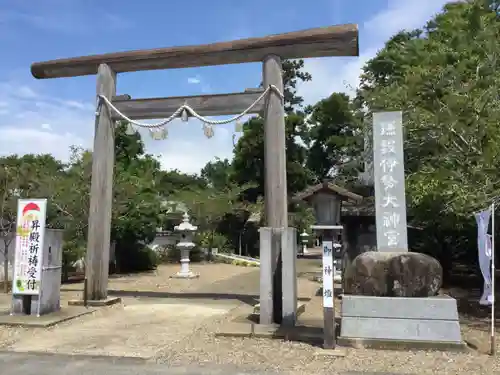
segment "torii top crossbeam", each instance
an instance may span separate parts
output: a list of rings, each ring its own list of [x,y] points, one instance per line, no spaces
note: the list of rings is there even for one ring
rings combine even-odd
[[[272,35],[264,37],[243,39],[234,41],[192,46],[174,47],[103,54],[32,63],[31,70],[34,77],[39,79],[93,75],[97,73],[100,64],[107,64],[116,73],[148,70],[181,68],[255,62],[261,62],[266,55],[273,54],[285,59],[337,56],[359,56],[358,39],[358,29],[356,24],[347,24]]]

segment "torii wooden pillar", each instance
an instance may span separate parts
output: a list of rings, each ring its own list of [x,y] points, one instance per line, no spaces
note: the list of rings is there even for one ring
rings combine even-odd
[[[124,114],[133,119],[159,118],[168,116],[181,105],[187,102],[201,115],[210,116],[242,113],[261,93],[247,92],[231,94],[132,100],[123,96],[116,97],[116,74],[124,72],[257,62],[263,62],[263,79],[265,87],[272,84],[283,92],[283,83],[281,67],[282,59],[289,59],[334,56],[358,56],[358,34],[357,25],[349,24],[233,41],[203,45],[132,51],[55,60],[31,64],[31,71],[34,77],[40,79],[89,75],[97,74],[97,94],[106,96]],[[110,242],[114,153],[113,124],[117,117],[104,105],[98,109],[94,141],[86,275],[88,281],[87,300],[103,300],[107,298],[108,271]],[[287,208],[285,130],[283,101],[273,90],[267,98],[267,103],[259,103],[252,112],[258,113],[265,109],[265,214],[266,226],[279,229],[287,226]],[[273,285],[274,321],[279,323],[281,307],[281,280],[280,249],[275,249],[273,269],[275,274]]]

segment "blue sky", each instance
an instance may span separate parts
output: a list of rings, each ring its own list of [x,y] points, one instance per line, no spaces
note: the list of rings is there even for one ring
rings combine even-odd
[[[360,30],[360,57],[307,59],[306,68],[313,76],[312,82],[299,86],[299,92],[310,104],[336,91],[349,92],[349,87],[355,87],[362,65],[383,46],[384,41],[399,30],[420,27],[448,1],[440,0],[316,0],[307,2],[296,0],[254,0],[250,1],[222,0],[193,0],[189,1],[159,0],[0,0],[0,48],[3,53],[0,62],[0,154],[51,153],[59,159],[67,160],[70,145],[92,148],[95,98],[95,76],[37,80],[30,75],[30,63],[51,59],[119,51],[217,42],[338,24],[357,23]],[[117,94],[130,94],[133,98],[174,96],[213,93],[237,92],[259,85],[261,78],[261,64],[241,64],[224,66],[129,73],[118,75]],[[147,151],[158,156],[164,168],[196,173],[209,161],[215,158],[231,158],[233,125],[217,127],[213,138],[205,139],[199,122],[191,119],[187,124],[176,120],[169,127],[169,138],[162,141],[151,140],[147,133],[143,133]]]

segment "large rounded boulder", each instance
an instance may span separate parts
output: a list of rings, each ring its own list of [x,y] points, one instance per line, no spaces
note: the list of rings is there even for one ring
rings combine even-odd
[[[427,297],[437,295],[442,285],[442,268],[440,264],[435,258],[421,253],[407,252],[366,252],[359,255],[346,267],[344,275],[344,294],[375,296],[398,297]]]

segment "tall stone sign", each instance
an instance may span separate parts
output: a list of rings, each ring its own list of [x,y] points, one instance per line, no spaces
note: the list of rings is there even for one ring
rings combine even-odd
[[[377,248],[380,252],[408,251],[405,188],[402,112],[397,112],[383,112],[373,113],[373,160],[376,214]]]

